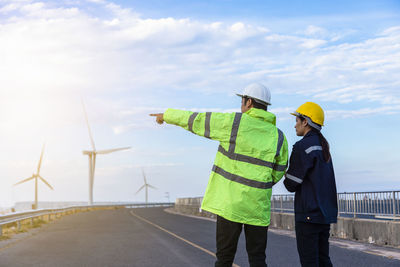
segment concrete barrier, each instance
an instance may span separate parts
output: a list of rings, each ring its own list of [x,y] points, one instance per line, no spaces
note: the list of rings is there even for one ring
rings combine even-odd
[[[373,244],[390,246],[395,247],[400,247],[400,222],[396,221],[390,221],[366,219],[338,217],[338,223],[331,225],[331,236],[339,238],[364,242]],[[180,213],[200,216],[212,218],[216,218],[216,215],[209,212],[204,211],[200,209],[202,198],[198,197],[199,198],[183,198],[177,199],[174,207],[175,211]],[[281,213],[271,212],[271,222],[270,227],[288,230],[295,230],[294,213]]]
[[[214,214],[200,209],[202,200],[204,198],[200,197],[196,197],[198,198],[182,198],[176,199],[175,205],[174,208],[175,211],[180,213],[193,215],[212,218],[216,218],[216,215]]]

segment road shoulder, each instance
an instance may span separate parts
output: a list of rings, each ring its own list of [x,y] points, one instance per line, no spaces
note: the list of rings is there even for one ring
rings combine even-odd
[[[343,248],[362,252],[391,259],[400,260],[400,248],[387,247],[353,241],[336,238],[331,237],[329,241],[331,245]],[[168,208],[163,210],[168,213],[187,217],[216,222],[216,219],[205,217],[199,216],[180,213],[176,211],[172,208]],[[295,238],[295,231],[286,230],[275,228],[269,228],[269,232],[279,235],[289,236],[290,237]]]

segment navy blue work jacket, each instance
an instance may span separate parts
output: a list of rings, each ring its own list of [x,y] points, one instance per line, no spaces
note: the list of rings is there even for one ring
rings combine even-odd
[[[284,184],[288,191],[295,192],[295,222],[306,222],[324,224],[336,223],[338,211],[337,204],[337,196],[334,172],[332,161],[326,162],[323,157],[322,149],[318,133],[314,131],[309,131],[302,139],[294,144],[290,160],[289,168],[285,176]]]

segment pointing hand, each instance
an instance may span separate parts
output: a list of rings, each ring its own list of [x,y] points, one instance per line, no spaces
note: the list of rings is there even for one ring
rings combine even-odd
[[[159,124],[163,124],[164,120],[163,117],[163,113],[158,113],[156,114],[150,114],[148,115],[156,117],[156,122]]]

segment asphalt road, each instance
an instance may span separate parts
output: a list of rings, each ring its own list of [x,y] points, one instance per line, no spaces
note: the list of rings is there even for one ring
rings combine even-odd
[[[5,246],[4,241],[0,241],[0,266],[213,266],[215,259],[212,255],[215,251],[215,222],[166,213],[162,208],[145,208],[143,209],[129,209],[94,211],[66,216],[37,230],[34,234],[29,234],[21,238],[9,241]],[[300,266],[296,249],[295,238],[269,232],[267,254],[268,266]],[[400,261],[391,259],[354,250],[331,245],[331,258],[335,266],[400,266]],[[248,266],[243,233],[238,246],[235,264],[241,266]]]

